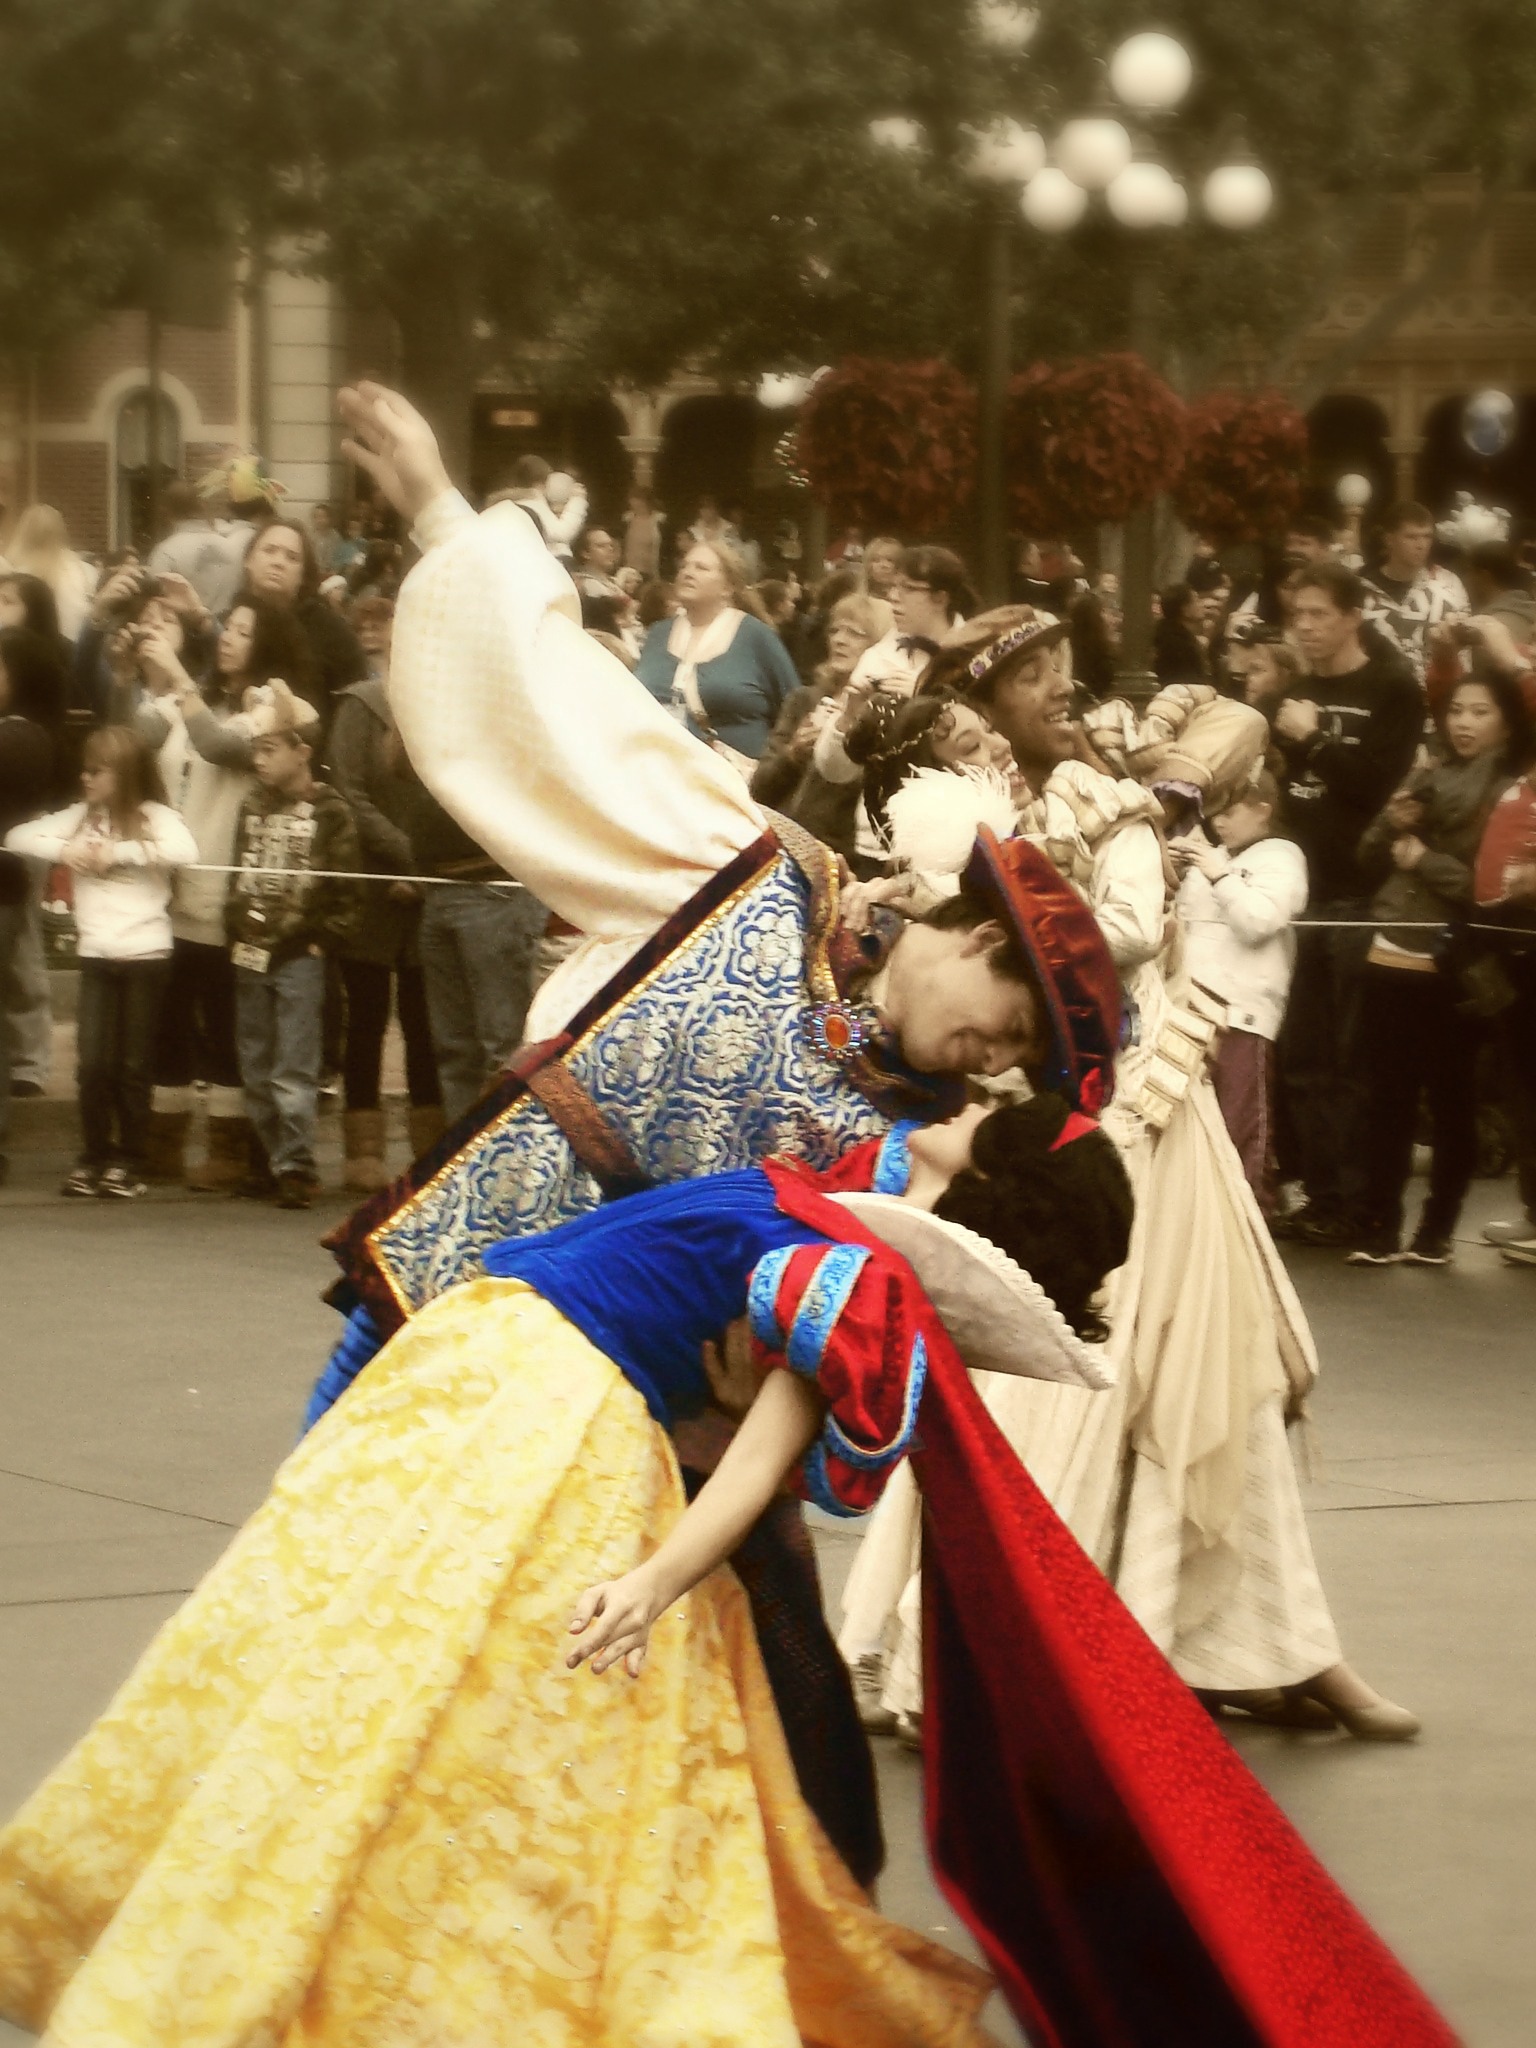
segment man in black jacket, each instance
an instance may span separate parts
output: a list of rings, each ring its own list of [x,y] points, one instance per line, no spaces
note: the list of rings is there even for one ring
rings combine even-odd
[[[1363,632],[1367,593],[1361,579],[1339,562],[1323,562],[1310,567],[1294,588],[1293,629],[1310,671],[1289,690],[1275,713],[1275,737],[1283,755],[1286,823],[1307,856],[1310,884],[1309,918],[1358,928],[1299,930],[1295,976],[1278,1050],[1285,1106],[1308,1204],[1293,1232],[1314,1244],[1348,1243],[1356,1232],[1363,1195],[1361,1130],[1364,1108],[1358,1028],[1359,992],[1369,933],[1363,926],[1370,893],[1357,859],[1361,836],[1411,767],[1426,716],[1423,694],[1407,661],[1380,635]]]

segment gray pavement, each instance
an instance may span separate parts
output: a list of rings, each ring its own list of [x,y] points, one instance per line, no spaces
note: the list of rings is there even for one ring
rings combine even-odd
[[[1527,2048],[1536,2036],[1536,1946],[1530,1941],[1536,1856],[1530,1785],[1536,1746],[1536,1647],[1529,1627],[1536,1552],[1536,1273],[1511,1271],[1474,1242],[1476,1223],[1508,1209],[1509,1184],[1478,1186],[1455,1270],[1346,1271],[1335,1257],[1300,1253],[1292,1266],[1318,1331],[1325,1372],[1316,1403],[1319,1465],[1309,1495],[1319,1559],[1349,1657],[1378,1685],[1424,1714],[1425,1739],[1407,1750],[1247,1729],[1234,1739],[1324,1861],[1445,2008],[1471,2048]],[[64,1158],[45,1148],[19,1153],[0,1206],[0,1812],[8,1811],[98,1713],[140,1649],[260,1499],[286,1448],[335,1320],[318,1298],[330,1270],[315,1241],[343,1202],[332,1196],[307,1217],[160,1191],[137,1206],[63,1202],[52,1191]],[[922,1862],[917,1762],[883,1743],[880,1767],[893,1857],[882,1900],[893,1915],[964,1945]],[[831,1598],[842,1581],[856,1537],[830,1528],[820,1533]],[[0,2044],[24,2039],[0,2022]]]

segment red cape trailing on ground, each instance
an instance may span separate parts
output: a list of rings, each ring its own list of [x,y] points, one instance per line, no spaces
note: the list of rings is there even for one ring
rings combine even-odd
[[[912,1463],[924,1497],[925,1745],[929,1847],[939,1882],[985,1951],[1015,2012],[1038,2048],[1455,2048],[1455,2035],[1296,1834],[1044,1499],[978,1398],[936,1314],[924,1332],[929,1364]],[[848,1214],[807,1182],[780,1177],[780,1206],[832,1237],[876,1245]]]

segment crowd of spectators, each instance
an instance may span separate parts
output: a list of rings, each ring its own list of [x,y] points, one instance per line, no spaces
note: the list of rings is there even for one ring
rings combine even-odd
[[[413,1154],[469,1106],[518,1045],[536,974],[562,943],[537,902],[494,867],[416,780],[393,732],[387,694],[393,604],[410,546],[372,506],[290,513],[258,465],[232,463],[221,499],[180,483],[164,494],[168,529],[150,552],[86,564],[49,507],[30,507],[15,526],[0,584],[0,829],[16,856],[0,879],[0,968],[10,1097],[42,1089],[53,1040],[38,900],[71,893],[82,969],[79,1043],[82,1152],[65,1192],[132,1196],[154,1178],[308,1205],[321,1089],[341,1090],[348,1188],[365,1193],[387,1180],[383,1055],[391,1014],[400,1024]],[[1403,503],[1384,515],[1367,562],[1326,520],[1301,518],[1237,578],[1202,544],[1156,605],[1154,673],[1185,704],[1234,699],[1262,713],[1271,737],[1263,770],[1215,815],[1167,818],[1170,900],[1194,969],[1233,1006],[1217,1074],[1224,1112],[1274,1228],[1362,1263],[1444,1263],[1473,1172],[1512,1156],[1526,1214],[1488,1228],[1512,1261],[1536,1265],[1536,674],[1536,602],[1525,562],[1504,542],[1441,561],[1429,511]],[[573,577],[585,625],[668,711],[739,770],[758,800],[824,840],[866,885],[888,872],[891,760],[1008,778],[1027,735],[1007,706],[967,690],[963,652],[983,626],[962,558],[940,543],[844,529],[814,564],[793,521],[754,535],[739,506],[707,498],[672,530],[651,491],[635,488],[615,524],[596,521],[580,478],[529,455],[487,502],[517,504]],[[1025,540],[1014,558],[1013,610],[1055,644],[1062,702],[1016,713],[1070,726],[1076,756],[1100,766],[1084,717],[1122,688],[1120,587],[1060,543]],[[1431,1142],[1429,1198],[1404,1247],[1403,1205],[1417,1138]],[[188,1155],[198,1090],[204,1098],[202,1157]]]

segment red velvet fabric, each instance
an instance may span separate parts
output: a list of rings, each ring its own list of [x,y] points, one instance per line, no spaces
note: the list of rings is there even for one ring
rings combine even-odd
[[[922,1319],[929,1367],[913,1458],[924,1501],[927,1825],[938,1880],[980,1943],[1036,2048],[1454,2048],[1455,2036],[1263,1791],[1040,1494],[980,1402],[936,1315]],[[780,1206],[830,1235],[872,1246],[874,1239],[797,1175],[779,1180]]]

